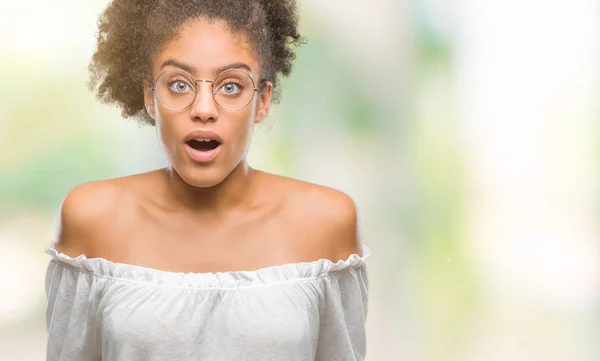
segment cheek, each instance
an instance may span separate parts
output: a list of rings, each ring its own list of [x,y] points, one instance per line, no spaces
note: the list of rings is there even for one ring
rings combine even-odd
[[[241,118],[239,122],[236,122],[235,135],[234,150],[237,152],[241,152],[245,154],[250,144],[251,140],[254,133],[254,119],[255,121],[254,113],[248,112],[245,116]]]
[[[176,149],[178,143],[178,139],[176,129],[172,126],[173,122],[166,121],[159,115],[156,119],[156,123],[157,135],[159,142],[164,151],[166,152],[168,157],[171,158]]]

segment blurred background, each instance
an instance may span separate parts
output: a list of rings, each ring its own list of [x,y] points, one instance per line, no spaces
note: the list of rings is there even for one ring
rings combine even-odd
[[[283,82],[283,100],[271,114],[270,125],[257,128],[249,160],[257,168],[334,187],[349,193],[359,205],[364,242],[375,251],[369,262],[371,286],[368,320],[368,361],[457,361],[577,361],[600,360],[600,192],[600,4],[597,0],[495,1],[467,0],[301,0],[302,30],[309,43],[300,47],[292,76]],[[107,1],[25,0],[10,2],[3,0],[0,9],[0,309],[0,360],[20,361],[45,359],[45,311],[44,272],[49,259],[42,251],[54,236],[57,211],[64,194],[79,183],[148,171],[167,165],[153,129],[121,118],[119,109],[99,105],[86,87],[88,61],[95,47],[96,20]]]

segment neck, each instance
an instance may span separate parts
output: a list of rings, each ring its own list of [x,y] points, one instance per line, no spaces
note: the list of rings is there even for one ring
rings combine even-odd
[[[214,186],[206,188],[200,188],[192,186],[186,183],[172,167],[167,167],[165,170],[166,176],[167,198],[172,207],[179,210],[188,211],[198,215],[220,218],[222,218],[233,210],[247,204],[251,199],[250,195],[254,192],[253,181],[256,175],[256,171],[249,166],[245,161],[242,161],[222,182]]]

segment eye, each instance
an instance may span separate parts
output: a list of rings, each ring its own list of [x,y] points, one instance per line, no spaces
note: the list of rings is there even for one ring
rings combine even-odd
[[[174,80],[169,83],[169,87],[172,91],[180,93],[183,92],[192,91],[192,89],[190,85],[186,82],[182,80]]]
[[[228,81],[228,82],[222,85],[219,89],[222,93],[229,95],[237,94],[238,93],[242,90],[242,85],[238,84],[233,81]]]

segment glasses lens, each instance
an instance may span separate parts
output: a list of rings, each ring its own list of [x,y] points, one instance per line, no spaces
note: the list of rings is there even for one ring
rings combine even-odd
[[[194,101],[195,95],[195,85],[194,81],[187,73],[176,70],[169,70],[160,75],[156,82],[156,96],[159,102],[165,107],[172,110],[180,110],[186,108]]]
[[[253,98],[254,94],[254,83],[250,76],[244,72],[239,70],[228,70],[218,75],[214,82],[213,88],[214,94],[214,98],[218,105],[224,109],[231,110],[238,110],[243,108],[249,104]]]

